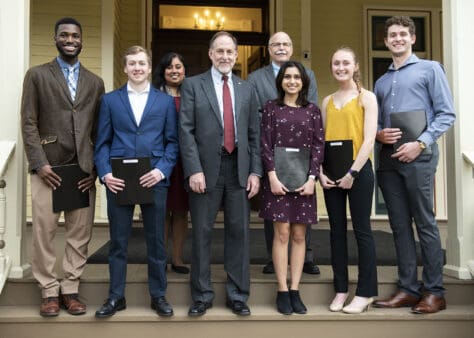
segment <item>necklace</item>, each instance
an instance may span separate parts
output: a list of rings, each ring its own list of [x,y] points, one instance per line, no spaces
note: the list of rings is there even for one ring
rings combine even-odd
[[[178,87],[169,87],[168,85],[164,85],[164,88],[167,94],[171,96],[179,96],[179,91]],[[174,90],[172,89],[175,88]]]

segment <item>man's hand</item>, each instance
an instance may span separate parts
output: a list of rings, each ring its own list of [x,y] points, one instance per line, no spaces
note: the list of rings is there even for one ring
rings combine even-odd
[[[154,168],[152,170],[140,177],[139,181],[140,185],[141,185],[146,188],[150,188],[159,183],[162,179],[162,175],[160,171],[158,169]]]
[[[83,193],[89,190],[95,186],[95,181],[97,176],[95,173],[90,175],[89,176],[82,179],[78,182],[78,189],[82,191]]]
[[[47,164],[36,170],[36,172],[39,176],[44,182],[46,184],[54,190],[61,185],[61,177],[54,172],[49,164]]]
[[[125,186],[125,184],[124,180],[117,178],[116,178],[111,174],[113,173],[109,173],[104,176],[103,180],[107,187],[110,191],[116,194],[118,192],[123,190]]]
[[[247,185],[246,189],[249,193],[248,195],[248,199],[250,199],[258,193],[260,186],[260,179],[257,175],[251,174],[250,174],[247,181]]]
[[[393,144],[395,143],[401,138],[402,134],[401,130],[398,128],[384,128],[386,129],[379,130],[376,134],[376,138],[380,143],[387,144]]]
[[[206,186],[205,177],[203,172],[192,174],[189,179],[189,184],[192,191],[196,193],[204,193],[206,188]]]
[[[409,142],[402,144],[398,149],[397,148],[395,153],[393,153],[391,157],[393,158],[397,158],[400,162],[409,163],[415,160],[421,153],[423,151],[417,141],[413,141],[415,142]]]

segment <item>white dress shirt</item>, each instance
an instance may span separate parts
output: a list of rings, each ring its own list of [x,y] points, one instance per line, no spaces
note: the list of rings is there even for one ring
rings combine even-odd
[[[235,144],[237,144],[237,128],[235,114],[235,99],[234,88],[232,78],[232,71],[227,74],[223,74],[213,67],[212,66],[211,71],[212,79],[213,81],[220,112],[222,124],[224,120],[223,115],[223,84],[224,82],[222,78],[223,75],[227,75],[228,77],[227,83],[229,87],[230,92],[232,101],[232,107],[235,135],[236,141],[235,139]]]
[[[150,90],[150,85],[149,83],[143,91],[139,92],[135,91],[130,85],[131,84],[127,83],[127,91],[130,103],[137,125],[139,125],[145,108]]]

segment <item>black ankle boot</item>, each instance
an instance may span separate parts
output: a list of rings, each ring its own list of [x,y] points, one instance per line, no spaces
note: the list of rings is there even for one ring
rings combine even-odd
[[[298,290],[289,290],[289,295],[291,303],[291,307],[292,307],[294,312],[298,314],[304,314],[308,311],[306,307],[302,301]]]
[[[291,315],[289,314],[293,313],[293,309],[291,305],[290,296],[289,292],[287,291],[278,291],[277,296],[276,302],[277,306],[277,310],[281,313],[287,315]]]

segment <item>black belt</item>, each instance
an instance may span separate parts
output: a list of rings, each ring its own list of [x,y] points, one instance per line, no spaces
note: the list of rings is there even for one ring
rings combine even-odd
[[[239,148],[235,147],[234,150],[231,152],[233,153],[229,153],[224,147],[221,147],[221,155],[224,156],[232,156],[237,154],[237,149]]]

